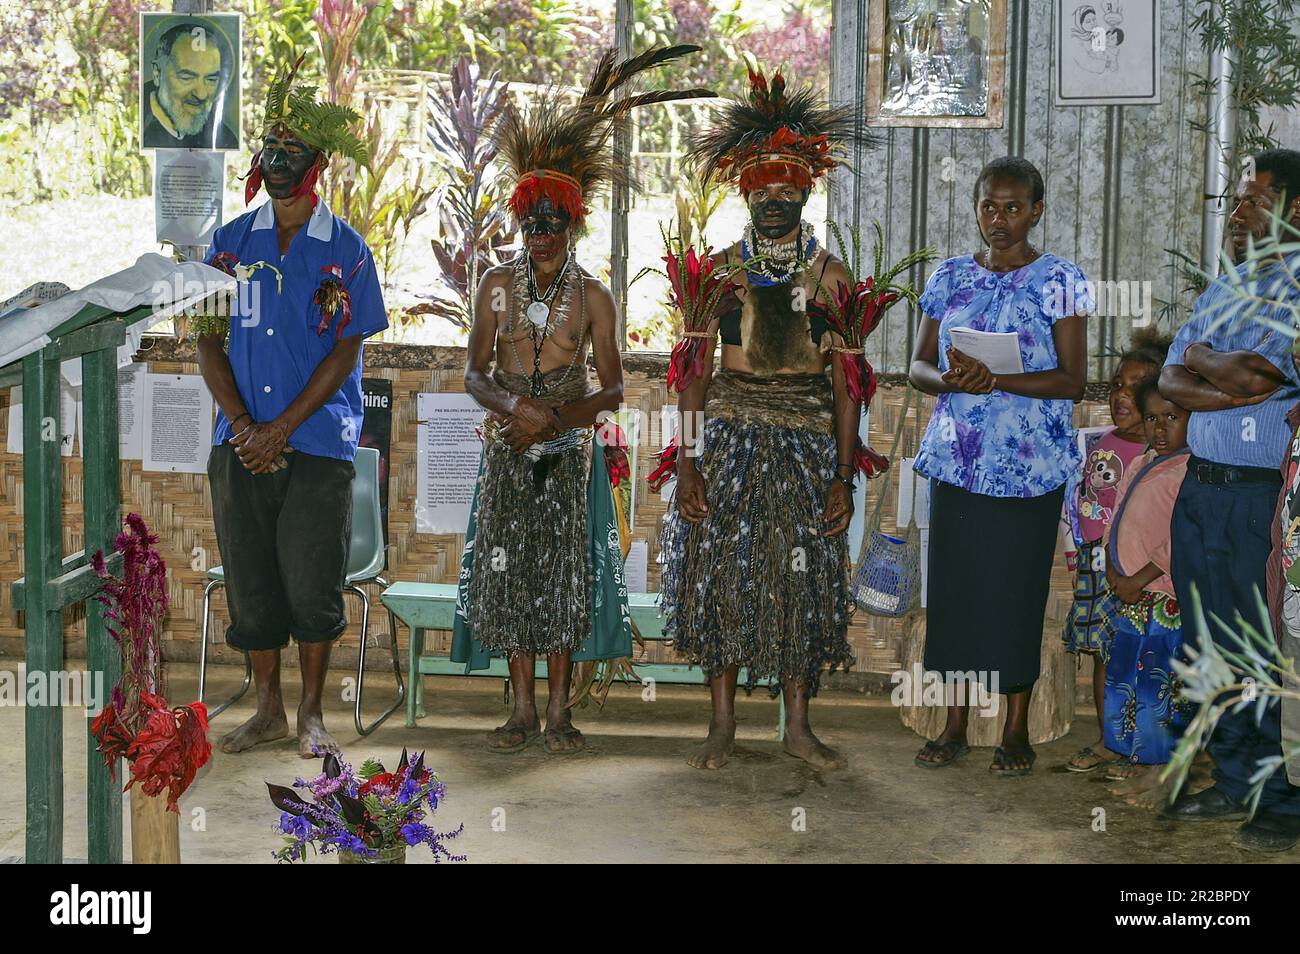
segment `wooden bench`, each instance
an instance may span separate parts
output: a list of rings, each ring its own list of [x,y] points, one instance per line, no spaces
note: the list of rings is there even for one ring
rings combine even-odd
[[[453,584],[399,582],[391,585],[380,595],[381,602],[411,631],[408,646],[408,668],[410,684],[407,694],[406,727],[415,727],[417,718],[424,717],[423,675],[466,675],[465,664],[451,661],[448,656],[428,655],[424,653],[425,633],[430,630],[451,631],[453,627],[457,586]],[[658,605],[659,593],[629,593],[630,614],[644,640],[665,641]],[[636,670],[643,679],[669,684],[707,684],[706,676],[698,667],[687,664],[637,664]],[[509,673],[505,658],[493,657],[488,668],[467,674],[477,676],[493,676],[507,680],[507,694]],[[546,660],[538,658],[535,671],[539,678],[546,678]],[[784,705],[782,699],[778,735],[782,735],[784,724]],[[747,674],[742,670],[738,679],[744,684]]]

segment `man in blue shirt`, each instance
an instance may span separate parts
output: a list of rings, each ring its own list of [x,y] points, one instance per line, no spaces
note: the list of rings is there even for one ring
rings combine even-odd
[[[224,329],[207,325],[198,341],[199,367],[220,409],[208,464],[215,527],[223,561],[230,618],[226,641],[250,654],[258,693],[257,714],[221,740],[222,751],[235,752],[288,735],[288,725],[280,690],[280,652],[292,634],[298,642],[304,694],[296,716],[301,756],[339,749],[324,727],[320,703],[332,641],[346,628],[342,591],[349,549],[353,461],[362,424],[361,359],[363,339],[388,326],[372,254],[361,237],[330,211],[311,188],[335,151],[365,163],[365,147],[345,130],[357,114],[328,105],[340,121],[329,124],[303,117],[303,108],[320,110],[307,91],[291,89],[292,74],[273,85],[266,112],[268,125],[250,171],[249,201],[263,183],[272,200],[217,230],[206,261],[238,275],[243,283],[229,323],[229,346],[224,348]]]
[[[1191,317],[1176,336],[1160,378],[1161,393],[1192,412],[1187,435],[1192,454],[1172,517],[1172,577],[1180,603],[1190,607],[1193,588],[1199,594],[1207,621],[1214,616],[1233,627],[1238,616],[1267,632],[1267,613],[1259,613],[1266,591],[1266,567],[1271,547],[1270,530],[1281,484],[1280,467],[1293,433],[1285,414],[1300,398],[1300,380],[1292,353],[1295,335],[1291,311],[1300,296],[1291,280],[1300,261],[1295,259],[1243,265],[1213,282],[1196,302]],[[1179,821],[1245,819],[1251,780],[1261,760],[1280,755],[1280,716],[1274,703],[1257,724],[1255,707],[1224,713],[1207,746],[1215,764],[1213,788],[1177,799],[1162,813]],[[1236,257],[1242,261],[1249,242],[1268,242],[1272,212],[1280,206],[1283,220],[1300,225],[1300,152],[1276,148],[1253,157],[1254,175],[1243,179],[1230,223]],[[1233,843],[1248,850],[1283,851],[1300,841],[1300,789],[1290,785],[1281,766],[1268,777],[1255,816],[1240,829]],[[1253,296],[1266,303],[1241,312],[1243,278]],[[1209,634],[1217,641],[1225,638],[1212,621]],[[1189,632],[1186,639],[1193,645],[1198,634]]]

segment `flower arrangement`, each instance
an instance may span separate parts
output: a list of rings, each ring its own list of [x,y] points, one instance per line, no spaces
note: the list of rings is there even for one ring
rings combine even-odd
[[[730,277],[747,266],[740,262],[730,266],[717,266],[711,258],[712,248],[707,246],[700,253],[683,238],[671,235],[660,227],[666,253],[663,257],[666,269],[662,270],[647,267],[639,272],[632,282],[651,272],[665,275],[670,285],[670,303],[682,315],[682,338],[673,349],[670,357],[667,381],[669,388],[681,392],[702,375],[706,348],[713,348],[713,337],[707,327],[717,315],[722,301],[734,289]]]
[[[178,814],[178,799],[211,756],[206,707],[200,702],[177,708],[169,707],[162,688],[161,634],[168,606],[165,563],[153,545],[157,540],[137,513],[126,516],[127,531],[119,533],[113,548],[123,556],[123,577],[110,575],[102,550],[94,553],[91,563],[104,584],[95,599],[105,607],[106,628],[122,652],[122,675],[112,691],[108,705],[93,721],[91,728],[114,782],[119,758],[130,761],[129,789],[138,782],[143,793],[153,797],[167,791],[167,809]]]
[[[277,829],[284,834],[285,846],[273,853],[279,862],[305,861],[308,845],[321,854],[338,851],[341,859],[350,855],[363,860],[422,844],[429,848],[435,861],[464,861],[466,856],[453,854],[443,843],[462,834],[463,824],[454,831],[442,833],[425,823],[445,796],[445,785],[425,766],[423,752],[409,759],[404,748],[396,771],[390,773],[379,761],[366,760],[358,773],[332,753],[325,756],[321,774],[309,780],[295,779],[292,788],[267,783],[271,801],[282,812]],[[294,789],[303,789],[311,798],[305,800]]]
[[[883,319],[888,309],[901,300],[916,302],[919,295],[912,286],[895,281],[899,275],[910,268],[937,257],[936,249],[929,247],[908,254],[886,270],[883,259],[883,234],[879,223],[874,223],[876,235],[873,257],[873,272],[864,279],[859,279],[861,256],[860,231],[855,227],[849,229],[851,243],[846,243],[838,224],[829,221],[828,225],[835,238],[849,274],[850,284],[838,283],[834,290],[829,290],[818,281],[818,294],[808,305],[809,311],[819,315],[845,343],[834,347],[844,373],[850,399],[866,408],[876,390],[875,372],[865,355],[865,341]],[[869,478],[878,475],[888,468],[888,460],[859,440],[854,455],[855,468]]]

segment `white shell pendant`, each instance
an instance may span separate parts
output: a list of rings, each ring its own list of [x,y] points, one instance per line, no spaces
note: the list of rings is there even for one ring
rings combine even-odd
[[[539,328],[545,326],[549,318],[550,310],[549,306],[545,303],[540,301],[534,301],[526,308],[526,316],[531,323]]]

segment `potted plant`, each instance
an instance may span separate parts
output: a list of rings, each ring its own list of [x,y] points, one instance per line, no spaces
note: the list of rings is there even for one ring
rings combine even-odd
[[[296,779],[292,788],[267,783],[271,801],[282,812],[277,829],[284,835],[285,845],[273,854],[281,862],[305,861],[308,846],[322,854],[337,852],[342,864],[404,864],[407,848],[423,844],[429,848],[435,862],[466,860],[448,850],[444,843],[462,833],[463,824],[453,832],[441,833],[425,822],[445,796],[444,783],[424,765],[423,752],[409,759],[404,748],[396,771],[390,772],[378,761],[366,760],[359,773],[332,753],[325,756],[321,774],[309,780]],[[302,789],[311,797],[309,802],[293,790]]]
[[[163,688],[161,649],[162,626],[167,610],[166,565],[152,545],[158,541],[137,513],[126,516],[127,531],[119,534],[113,548],[123,555],[123,577],[108,574],[102,550],[95,553],[91,563],[103,582],[95,599],[105,606],[106,629],[121,648],[123,670],[107,704],[90,726],[114,782],[119,758],[130,763],[130,778],[126,785],[132,804],[132,858],[135,863],[179,863],[179,798],[211,755],[206,708],[199,702],[173,709],[167,702]]]

